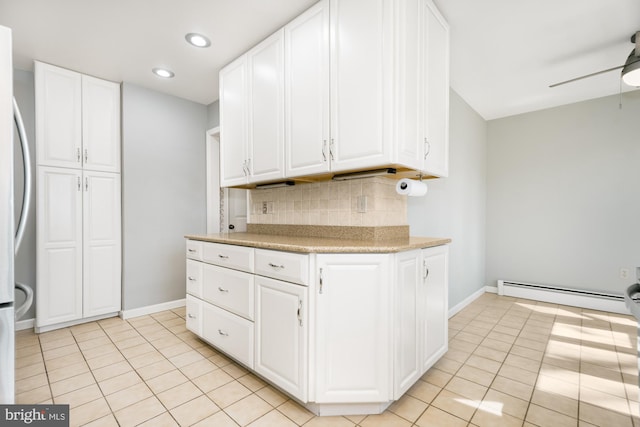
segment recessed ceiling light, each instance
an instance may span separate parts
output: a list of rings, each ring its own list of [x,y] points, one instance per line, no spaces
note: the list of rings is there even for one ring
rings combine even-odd
[[[202,48],[209,47],[211,44],[210,40],[205,36],[197,33],[189,33],[185,35],[185,39],[186,39],[188,43],[192,44],[194,46]]]
[[[154,68],[153,67],[152,72],[156,75],[163,78],[173,78],[175,74],[171,71],[167,69],[161,68]]]

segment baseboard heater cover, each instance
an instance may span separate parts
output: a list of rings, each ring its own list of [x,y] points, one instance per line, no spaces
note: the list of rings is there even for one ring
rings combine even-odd
[[[614,294],[602,292],[558,287],[554,286],[545,285],[514,281],[497,280],[498,295],[509,296],[577,307],[623,314],[630,314],[625,306],[623,294]]]

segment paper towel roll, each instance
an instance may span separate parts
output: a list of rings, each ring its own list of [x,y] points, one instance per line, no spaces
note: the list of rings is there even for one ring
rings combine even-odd
[[[424,196],[427,192],[428,189],[426,183],[419,181],[405,178],[398,181],[396,187],[396,191],[398,194],[415,197]]]

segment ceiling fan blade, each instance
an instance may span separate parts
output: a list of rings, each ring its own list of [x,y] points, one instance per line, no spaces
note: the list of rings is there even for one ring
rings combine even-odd
[[[550,85],[549,87],[552,88],[569,83],[576,81],[594,76],[615,70],[620,69],[624,67],[624,65],[619,66],[603,70],[589,74],[578,77],[568,80]]]

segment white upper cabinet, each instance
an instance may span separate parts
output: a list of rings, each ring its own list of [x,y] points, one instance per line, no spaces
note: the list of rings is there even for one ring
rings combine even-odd
[[[120,88],[119,84],[83,75],[79,73],[35,61],[36,112],[36,137],[38,142],[37,159],[39,165],[76,168],[108,172],[120,172]]]
[[[249,182],[257,182],[280,179],[284,178],[284,40],[283,36],[284,30],[280,30],[274,34],[247,53],[248,81],[248,109],[249,113],[248,122],[249,126],[248,139],[249,156],[248,160]]]
[[[223,167],[222,186],[230,186],[275,181],[291,178],[390,167],[402,170],[420,171],[429,176],[447,176],[448,170],[449,27],[430,0],[322,0],[244,56],[238,61],[258,61],[261,69],[271,71],[268,77],[256,73],[257,67],[248,66],[247,76],[230,82],[230,75],[239,64],[234,62],[221,71],[221,145],[224,151],[234,151],[233,164],[224,167],[234,169],[235,173],[226,173]],[[250,146],[242,156],[239,145]],[[284,100],[279,96],[284,84]],[[285,44],[282,52],[279,48],[281,41]],[[284,108],[284,125],[280,116]],[[284,169],[278,163],[284,158]]]
[[[79,73],[35,61],[36,133],[36,138],[38,142],[37,159],[38,164],[52,166],[78,168],[82,168],[82,81]]]
[[[246,56],[242,56],[221,70],[220,75],[220,140],[221,160],[220,164],[221,178],[221,186],[228,186],[241,185],[247,183],[247,161],[248,157],[247,138],[247,121]]]
[[[293,177],[317,174],[329,171],[329,63],[329,9],[328,0],[322,0],[284,27],[285,51],[285,134],[286,176]]]
[[[220,71],[220,98],[221,186],[231,186],[280,179],[284,178],[284,47],[283,30],[280,30]]]
[[[120,166],[120,89],[119,84],[83,75],[82,80],[82,105],[83,165],[84,169],[106,172],[120,172]]]
[[[331,58],[331,135],[330,148],[332,155],[332,171],[368,168],[390,163],[391,133],[391,98],[393,62],[390,42],[391,20],[391,2],[387,0],[331,0],[330,6]]]
[[[424,27],[422,18],[423,16],[424,0],[406,0],[396,3],[396,22],[394,35],[397,66],[397,82],[394,101],[397,119],[393,137],[396,142],[395,147],[397,159],[399,163],[416,170],[424,170],[424,145],[422,112],[421,108],[423,100],[422,92],[425,79],[421,69],[423,53],[423,46],[421,37]]]
[[[423,115],[425,150],[425,164],[423,170],[432,175],[443,177],[448,176],[449,151],[449,27],[447,23],[432,3],[428,0],[425,4],[423,21],[427,27],[423,33],[424,40],[423,71],[422,75],[426,77],[425,87],[423,93],[424,111]]]

